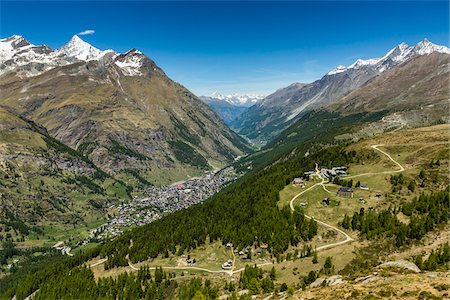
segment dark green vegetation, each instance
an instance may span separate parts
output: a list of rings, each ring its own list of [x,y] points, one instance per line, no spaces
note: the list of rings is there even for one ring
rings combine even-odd
[[[2,204],[0,211],[0,239],[18,242],[24,242],[26,238],[40,240],[50,240],[54,238],[51,227],[54,223],[56,229],[81,227],[88,226],[88,223],[101,220],[105,213],[103,209],[108,201],[116,201],[129,198],[132,188],[121,181],[115,179],[99,168],[88,158],[80,152],[60,142],[52,137],[43,129],[34,123],[22,117],[18,117],[12,113],[0,110],[1,117],[7,119],[4,123],[12,127],[11,131],[0,133],[0,141],[5,143],[9,146],[1,154],[13,156],[14,159],[7,159],[0,170],[0,200]]]
[[[423,259],[421,255],[415,257],[414,261],[417,266],[422,270],[427,271],[434,271],[438,269],[448,270],[450,267],[449,263],[450,261],[450,247],[448,243],[442,245],[439,249],[433,250],[425,260]]]
[[[25,298],[45,284],[46,280],[53,278],[58,278],[62,281],[69,272],[86,261],[98,255],[99,251],[98,247],[84,253],[71,257],[63,256],[59,253],[52,253],[52,255],[44,255],[33,261],[27,263],[26,268],[19,268],[14,272],[12,274],[1,279],[0,286],[0,295],[1,299],[10,299],[15,295],[19,299],[23,299]]]
[[[384,210],[378,213],[371,211],[366,212],[362,208],[359,213],[355,212],[352,218],[345,215],[341,225],[346,229],[351,229],[360,231],[363,238],[372,239],[384,236],[394,239],[397,247],[400,247],[406,244],[411,240],[419,240],[428,232],[436,228],[439,224],[446,223],[449,219],[449,213],[450,201],[448,189],[430,194],[422,194],[418,197],[415,197],[412,202],[406,203],[399,208],[390,209]],[[400,221],[396,216],[398,210],[410,218],[410,222],[406,224]]]
[[[298,156],[306,153],[305,148],[310,153],[315,153],[326,147],[343,144],[342,142],[335,139],[335,137],[342,134],[354,132],[363,125],[379,120],[384,116],[384,112],[357,114],[343,116],[338,113],[325,111],[314,111],[306,113],[303,117],[288,128],[262,148],[261,151],[240,160],[236,166],[238,170],[246,171],[249,167],[255,172],[280,159],[283,160],[290,156]],[[323,166],[329,165],[329,162]]]
[[[108,256],[111,266],[119,266],[128,264],[124,256],[128,255],[132,262],[142,261],[169,252],[180,254],[205,243],[207,236],[212,241],[221,239],[222,243],[232,242],[238,250],[254,244],[267,243],[272,253],[276,255],[287,250],[289,245],[297,246],[299,242],[309,240],[317,233],[317,225],[315,221],[306,219],[301,212],[292,213],[288,206],[280,210],[277,206],[280,190],[294,178],[313,168],[316,162],[323,164],[345,165],[352,161],[354,154],[345,152],[342,147],[331,147],[307,157],[301,156],[290,157],[283,162],[273,165],[251,176],[245,176],[233,185],[214,196],[203,204],[194,206],[184,210],[176,212],[164,218],[126,233],[103,247],[101,256]]]
[[[151,160],[151,158],[132,149],[126,146],[121,144],[117,141],[113,139],[110,139],[111,145],[111,147],[108,147],[108,151],[113,154],[119,154],[131,157],[134,157],[140,160]]]
[[[172,149],[177,160],[183,163],[190,164],[191,166],[198,167],[204,169],[208,168],[209,165],[207,160],[193,148],[187,144],[181,141],[170,141],[169,143]]]
[[[260,269],[256,266],[246,266],[244,271],[242,273],[239,282],[239,287],[242,289],[248,289],[251,294],[258,294],[262,291],[265,293],[269,293],[274,291],[275,287],[274,281],[276,276],[274,267],[269,274],[265,275],[262,269]]]
[[[279,209],[277,205],[280,190],[295,177],[301,175],[304,171],[312,169],[316,162],[322,165],[334,164],[345,165],[351,162],[354,154],[345,152],[342,146],[328,148],[307,157],[300,155],[290,157],[259,172],[245,176],[232,185],[202,204],[177,212],[155,222],[132,230],[99,248],[86,254],[70,258],[63,262],[51,264],[40,272],[28,276],[22,281],[30,283],[18,285],[13,276],[7,285],[3,285],[8,291],[8,295],[16,294],[19,299],[41,287],[42,282],[46,283],[46,274],[51,274],[60,280],[64,280],[65,276],[54,269],[64,268],[68,272],[90,258],[99,255],[108,257],[107,267],[127,265],[126,255],[129,254],[130,261],[135,262],[166,253],[167,251],[180,253],[196,247],[204,242],[207,236],[212,240],[221,239],[223,243],[230,241],[239,249],[255,244],[267,243],[271,252],[275,255],[284,252],[289,245],[296,245],[300,242],[311,239],[317,232],[317,222],[306,219],[301,212],[291,212],[289,208]],[[86,274],[80,269],[77,274]]]

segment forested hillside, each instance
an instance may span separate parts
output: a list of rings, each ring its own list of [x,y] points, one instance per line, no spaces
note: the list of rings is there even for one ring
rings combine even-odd
[[[289,245],[296,245],[301,241],[309,241],[317,232],[317,225],[314,220],[307,220],[301,212],[292,213],[289,208],[279,209],[277,205],[280,190],[294,178],[315,167],[315,163],[322,165],[327,165],[331,163],[338,165],[345,165],[351,162],[356,154],[344,152],[342,145],[325,149],[306,157],[302,154],[306,149],[299,153],[265,169],[242,178],[206,202],[172,214],[153,223],[134,229],[96,250],[103,256],[108,257],[107,268],[128,265],[127,255],[132,262],[141,261],[167,252],[180,253],[192,249],[205,242],[207,235],[212,240],[221,239],[223,243],[232,242],[238,249],[257,243],[267,243],[273,255],[285,251]],[[2,285],[9,294],[16,293],[20,299],[20,295],[26,295],[24,284],[19,285],[13,280],[14,274],[11,279],[7,279],[9,284]],[[39,287],[40,282],[44,279],[44,274],[38,273],[28,279],[31,285],[27,290],[31,292]],[[92,252],[88,257],[84,256],[71,260],[70,266],[74,266],[98,254]],[[59,276],[60,280],[64,280],[63,276]],[[48,268],[59,268],[51,266]]]
[[[267,243],[272,253],[276,254],[285,251],[289,245],[296,245],[301,241],[308,241],[317,233],[317,226],[314,221],[305,219],[302,213],[292,213],[288,207],[281,209],[277,207],[280,190],[294,178],[315,167],[315,163],[326,165],[332,163],[338,165],[345,165],[351,162],[356,153],[346,153],[341,146],[326,149],[307,157],[297,155],[250,176],[245,177],[201,205],[197,205],[170,215],[165,218],[131,231],[104,246],[101,254],[108,257],[111,266],[128,265],[126,258],[127,254],[133,263],[148,259],[167,252],[180,253],[191,250],[204,243],[207,237],[214,241],[220,239],[223,243],[232,242],[238,250],[256,243]]]

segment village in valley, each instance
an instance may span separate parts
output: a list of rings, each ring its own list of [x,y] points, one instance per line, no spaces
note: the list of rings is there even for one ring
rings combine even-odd
[[[158,187],[154,186],[150,187],[143,193],[147,197],[135,197],[131,201],[122,203],[116,206],[111,205],[108,210],[115,212],[108,217],[107,223],[91,231],[89,238],[79,242],[76,246],[83,246],[90,242],[106,240],[117,236],[121,234],[125,228],[147,224],[159,219],[165,215],[204,201],[219,191],[225,186],[237,178],[233,167],[228,167],[218,171],[211,171],[207,172],[202,176],[167,186]]]

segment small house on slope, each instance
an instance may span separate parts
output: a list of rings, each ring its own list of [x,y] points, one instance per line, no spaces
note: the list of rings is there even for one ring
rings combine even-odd
[[[345,187],[341,187],[340,189],[339,187],[339,191],[338,189],[337,195],[343,197],[347,197],[352,198],[353,196],[353,189],[351,188]]]

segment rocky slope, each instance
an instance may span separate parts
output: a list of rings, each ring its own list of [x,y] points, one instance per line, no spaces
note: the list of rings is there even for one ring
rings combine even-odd
[[[448,55],[450,51],[447,47],[434,45],[425,39],[413,47],[402,43],[390,50],[387,54],[380,58],[364,60],[359,59],[353,64],[347,67],[339,66],[315,82],[307,84],[297,83],[277,91],[256,104],[238,118],[233,124],[234,128],[239,128],[240,133],[260,143],[265,143],[309,112],[326,106],[335,102],[352,91],[356,90],[399,65],[419,56],[427,56],[433,53],[440,53]]]
[[[51,136],[86,155],[100,168],[113,175],[126,178],[130,169],[149,179],[158,181],[162,174],[178,173],[182,169],[195,174],[196,170],[219,166],[250,150],[245,142],[225,125],[210,108],[181,85],[169,79],[161,69],[150,59],[134,48],[122,55],[110,50],[101,51],[74,36],[68,44],[55,51],[45,46],[34,46],[21,37],[15,36],[0,40],[0,53],[2,69],[0,73],[0,104],[44,127]],[[177,178],[168,176],[166,182]]]
[[[8,231],[12,228],[14,241],[19,241],[33,232],[37,234],[43,234],[43,226],[55,223],[58,229],[79,227],[89,223],[104,220],[107,205],[119,199],[125,199],[129,197],[129,191],[125,184],[107,175],[83,155],[51,138],[44,128],[1,107],[0,109],[0,227],[5,226]]]

